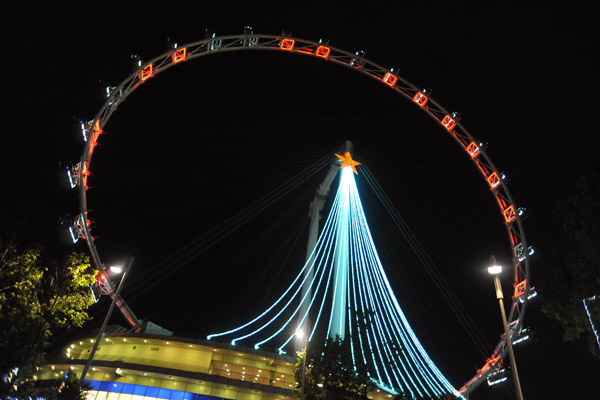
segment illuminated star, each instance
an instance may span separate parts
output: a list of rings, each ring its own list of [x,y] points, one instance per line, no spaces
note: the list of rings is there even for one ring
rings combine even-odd
[[[358,162],[353,160],[351,156],[350,152],[346,152],[343,157],[337,154],[335,154],[342,162],[340,169],[342,169],[346,167],[350,167],[354,172],[356,174],[358,174],[356,169],[355,166],[360,165],[362,164]]]

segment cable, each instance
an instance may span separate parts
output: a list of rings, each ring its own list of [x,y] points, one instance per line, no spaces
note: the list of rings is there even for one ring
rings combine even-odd
[[[364,164],[362,170],[366,181],[376,194],[378,198],[391,218],[394,224],[401,232],[429,276],[444,298],[446,302],[459,321],[477,349],[485,358],[487,355],[486,349],[490,347],[485,341],[481,332],[470,316],[458,300],[446,281],[409,227],[370,171]]]

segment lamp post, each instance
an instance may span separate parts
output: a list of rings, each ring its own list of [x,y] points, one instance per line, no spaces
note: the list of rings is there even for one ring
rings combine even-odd
[[[515,392],[518,400],[523,400],[523,397],[519,378],[511,339],[504,307],[503,294],[499,275],[502,271],[502,266],[496,264],[495,256],[491,256],[491,266],[488,267],[488,273],[494,276],[494,283],[497,300],[498,298],[502,318],[505,335],[505,339],[508,347],[509,357],[514,378]]]
[[[134,258],[131,257],[124,268],[113,266],[109,267],[111,271],[117,273],[122,273],[120,281],[116,291],[99,332],[80,378],[80,382],[84,382],[85,378],[90,367],[92,363],[93,359],[105,330],[115,305],[117,297],[119,296],[128,272],[132,266]]]
[[[310,328],[310,321],[306,323],[307,332],[300,330],[295,333],[295,336],[300,339],[304,338],[304,348],[302,372],[301,391],[300,399],[303,400],[305,399],[305,392],[306,370],[306,363],[307,353],[308,339]]]

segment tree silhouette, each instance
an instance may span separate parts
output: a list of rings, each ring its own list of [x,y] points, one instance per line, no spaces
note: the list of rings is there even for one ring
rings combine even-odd
[[[95,281],[95,271],[90,266],[88,257],[81,254],[71,254],[60,262],[53,260],[42,260],[41,251],[35,247],[21,251],[10,245],[0,249],[0,355],[0,398],[15,397],[28,397],[25,393],[31,387],[25,383],[33,374],[37,366],[44,362],[45,352],[49,346],[52,333],[55,329],[65,329],[82,326],[89,317],[86,311],[94,302],[90,287]]]
[[[554,253],[561,265],[553,271],[551,278],[545,287],[546,299],[542,309],[545,315],[560,322],[563,328],[563,340],[568,341],[575,340],[583,335],[587,336],[592,353],[600,358],[596,337],[592,330],[588,313],[596,324],[600,321],[600,299],[589,303],[587,312],[583,301],[600,294],[600,175],[595,172],[580,179],[576,185],[576,193],[564,200],[558,203],[554,213],[561,228],[562,236],[554,248]]]

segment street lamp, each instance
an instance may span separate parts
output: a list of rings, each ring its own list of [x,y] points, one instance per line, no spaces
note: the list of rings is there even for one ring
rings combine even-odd
[[[302,373],[301,392],[300,399],[303,400],[305,399],[305,392],[306,370],[306,364],[307,352],[308,338],[309,334],[301,329],[294,334],[300,340],[304,338],[303,360]],[[307,331],[310,331],[310,321],[308,321],[306,325]]]
[[[115,305],[116,300],[119,296],[125,280],[128,273],[133,263],[134,258],[131,257],[124,268],[120,266],[112,266],[109,268],[111,272],[118,273],[122,273],[120,281],[104,320],[89,356],[83,371],[80,378],[80,382],[84,382],[85,378],[90,367],[92,363],[93,359],[103,335]]]
[[[515,360],[511,337],[510,337],[503,299],[503,293],[499,276],[502,271],[502,266],[498,265],[496,262],[495,256],[491,256],[491,266],[488,267],[488,273],[494,277],[494,284],[497,298],[499,302],[505,335],[505,339],[508,347],[509,356],[513,372],[515,389],[516,395],[518,400],[523,400],[523,397]]]

